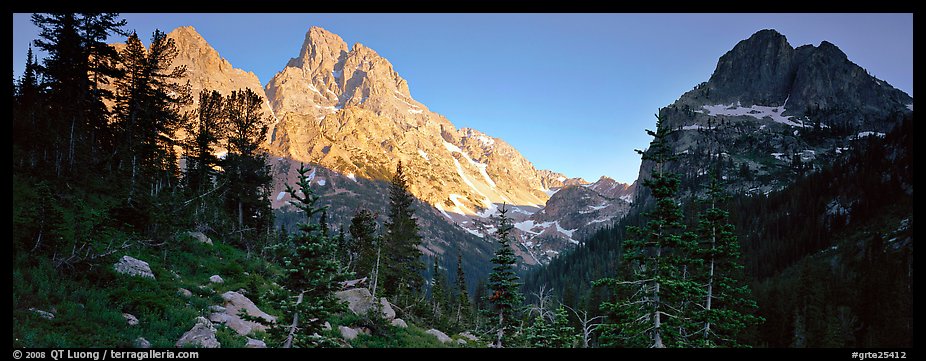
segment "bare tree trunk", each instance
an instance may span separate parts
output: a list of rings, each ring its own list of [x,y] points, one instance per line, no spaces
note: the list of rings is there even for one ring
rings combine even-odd
[[[381,251],[381,247],[377,246],[377,256],[375,265],[374,270],[373,284],[372,291],[374,298],[376,297],[376,293],[378,282],[380,258]]]
[[[291,348],[293,340],[297,326],[299,318],[299,314],[295,313],[291,324],[289,333],[285,342],[284,343],[283,348]],[[304,293],[300,293],[297,299],[296,305],[298,305],[302,302]]]

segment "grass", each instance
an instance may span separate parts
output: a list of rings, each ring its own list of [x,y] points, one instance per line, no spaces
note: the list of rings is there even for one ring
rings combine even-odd
[[[272,309],[253,296],[263,290],[277,271],[270,265],[231,246],[217,242],[212,246],[199,243],[184,234],[158,248],[135,247],[114,255],[95,266],[80,270],[57,269],[43,257],[32,257],[27,253],[14,254],[13,281],[13,347],[131,347],[135,338],[144,337],[155,347],[173,347],[180,336],[194,325],[197,316],[208,316],[209,305],[222,304],[221,293],[232,290],[246,289],[260,309],[273,314]],[[157,280],[122,275],[114,272],[111,265],[124,254],[148,262]],[[246,339],[220,325],[217,336],[224,347],[243,347]],[[140,322],[138,326],[128,326],[122,315],[123,311],[136,316]],[[56,318],[46,321],[29,308],[54,312]],[[216,273],[226,281],[221,284],[210,284],[208,278]],[[186,288],[194,294],[187,299],[178,293],[179,288]]]

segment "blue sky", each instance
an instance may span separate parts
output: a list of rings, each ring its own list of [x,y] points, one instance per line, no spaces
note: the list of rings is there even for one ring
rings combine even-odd
[[[786,36],[793,47],[828,40],[841,48],[852,61],[869,70],[871,74],[913,95],[913,14],[122,14],[145,41],[156,27],[167,32],[178,26],[193,25],[233,66],[254,72],[264,84],[298,53],[309,26],[320,26],[341,36],[349,44],[360,42],[387,58],[408,82],[412,96],[460,127],[471,127],[508,141],[538,168],[554,170],[593,181],[603,174],[627,183],[636,179],[640,161],[633,149],[644,149],[650,140],[643,130],[654,126],[656,112],[711,75],[720,56],[759,29],[774,28]],[[38,31],[26,14],[13,14],[13,77],[21,76],[27,47]]]

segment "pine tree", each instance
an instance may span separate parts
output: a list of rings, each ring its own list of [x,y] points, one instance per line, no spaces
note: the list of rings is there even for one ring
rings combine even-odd
[[[532,324],[525,329],[525,340],[530,347],[535,348],[549,348],[554,347],[552,337],[553,331],[551,325],[548,324],[542,313],[538,313]]]
[[[494,256],[491,260],[493,268],[489,278],[488,288],[489,292],[488,301],[491,305],[489,309],[489,314],[496,329],[496,338],[494,342],[494,347],[503,347],[513,335],[513,328],[517,321],[516,312],[522,301],[523,297],[519,291],[520,287],[519,278],[515,270],[516,258],[510,244],[510,238],[513,227],[511,220],[506,216],[508,209],[504,206],[499,209],[499,213],[495,235],[499,244]]]
[[[47,136],[52,137],[40,143],[43,165],[37,169],[53,169],[55,176],[73,179],[92,176],[94,172],[111,153],[109,120],[104,100],[109,99],[111,94],[99,86],[120,75],[115,66],[116,51],[104,41],[112,34],[124,35],[125,20],[119,20],[116,13],[57,13],[53,14],[32,14],[32,21],[41,31],[33,45],[47,53],[39,70],[43,75],[43,85],[48,92]],[[77,171],[78,163],[82,169]]]
[[[462,260],[462,253],[458,249],[457,266],[457,283],[456,312],[455,318],[457,327],[462,329],[468,327],[470,323],[469,319],[472,312],[472,306],[468,295],[465,275]]]
[[[700,347],[741,346],[737,341],[741,336],[744,329],[762,320],[754,315],[758,307],[752,298],[750,289],[743,280],[743,267],[740,263],[741,256],[738,242],[733,225],[728,223],[729,213],[719,208],[721,202],[726,198],[716,175],[711,180],[707,192],[709,207],[699,215],[699,222],[696,236],[699,244],[697,255],[701,258],[704,269],[696,279],[704,285],[703,298],[692,319],[702,324],[696,344]]]
[[[615,287],[618,299],[614,302],[601,303],[602,310],[610,313],[611,322],[601,325],[603,343],[608,346],[651,347],[656,348],[688,346],[687,333],[694,328],[690,318],[688,305],[698,292],[697,284],[689,274],[688,266],[695,263],[690,256],[692,242],[682,235],[684,228],[681,209],[675,197],[679,186],[679,175],[666,170],[667,163],[676,158],[666,139],[670,134],[662,119],[657,119],[657,132],[647,130],[647,134],[654,137],[649,152],[637,151],[643,156],[643,160],[653,162],[654,166],[649,179],[643,183],[652,193],[655,199],[655,209],[647,213],[649,219],[643,228],[628,227],[630,234],[637,236],[623,241],[623,264],[628,268],[627,279],[607,278],[599,280],[595,284]]]
[[[351,220],[349,228],[351,239],[349,248],[350,256],[349,258],[350,270],[355,272],[358,277],[368,277],[370,284],[377,278],[377,273],[375,269],[377,256],[381,243],[381,238],[376,235],[377,224],[376,223],[376,215],[366,209],[359,209]]]
[[[417,248],[421,242],[421,238],[418,233],[419,229],[412,206],[414,198],[408,191],[408,184],[400,161],[390,185],[390,203],[388,219],[385,225],[385,232],[383,249],[384,267],[382,274],[383,285],[387,296],[391,296],[397,299],[409,297],[420,290],[423,280],[421,273],[425,268],[419,257],[421,253]]]
[[[185,145],[187,162],[186,171],[186,185],[195,194],[201,194],[213,188],[212,179],[216,172],[213,168],[219,164],[219,159],[215,154],[215,147],[218,143],[227,126],[226,114],[224,110],[224,97],[217,91],[202,90],[199,95],[199,105],[196,120],[183,124],[189,137]]]
[[[561,304],[556,310],[553,322],[551,326],[551,347],[558,348],[574,348],[577,340],[578,340],[578,335],[574,327],[569,324],[568,314],[564,305]]]
[[[225,108],[229,125],[227,143],[228,155],[221,164],[227,180],[226,206],[229,212],[236,215],[237,232],[239,236],[239,243],[250,251],[253,244],[248,241],[260,236],[273,225],[273,217],[269,197],[271,190],[272,177],[269,167],[266,163],[266,154],[259,149],[260,144],[265,142],[269,126],[269,118],[264,116],[262,109],[263,99],[249,88],[232,92],[226,97]],[[314,173],[306,178],[309,182]]]
[[[433,319],[435,324],[443,326],[447,315],[448,304],[447,289],[447,278],[445,273],[441,271],[439,257],[435,256],[433,262],[432,274],[431,301]]]
[[[298,192],[287,184],[287,191],[294,200],[293,204],[305,213],[306,221],[298,225],[299,230],[294,239],[295,251],[283,257],[283,277],[278,283],[280,287],[271,291],[268,297],[274,306],[282,315],[277,322],[270,324],[269,336],[274,344],[278,344],[285,348],[294,347],[327,347],[336,345],[333,340],[320,335],[323,324],[330,315],[341,308],[333,293],[340,289],[339,284],[343,277],[339,272],[339,266],[333,255],[336,249],[334,243],[324,235],[319,224],[313,219],[325,209],[316,205],[319,198],[310,187],[310,182],[305,174],[309,171],[301,165],[299,171]]]
[[[189,83],[183,84],[177,83],[185,74],[185,67],[172,67],[173,60],[179,52],[173,40],[156,29],[152,36],[150,49],[146,50],[136,33],[130,35],[121,54],[125,76],[117,81],[116,113],[117,117],[116,127],[119,135],[118,168],[127,173],[128,181],[127,203],[143,209],[145,202],[137,201],[137,197],[156,197],[160,190],[175,184],[179,174],[174,147],[174,134],[186,118],[179,107],[191,101]]]

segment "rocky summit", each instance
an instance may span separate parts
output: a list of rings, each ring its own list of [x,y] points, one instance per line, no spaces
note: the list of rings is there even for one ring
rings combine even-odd
[[[766,194],[790,184],[797,174],[816,169],[837,159],[859,139],[869,136],[881,136],[891,130],[906,115],[912,112],[913,100],[908,94],[873,76],[852,61],[834,44],[824,41],[817,46],[805,45],[793,48],[784,35],[772,30],[761,30],[739,43],[720,58],[710,79],[684,94],[676,102],[659,110],[659,116],[672,132],[669,141],[680,158],[668,166],[683,175],[682,193],[691,193],[686,185],[703,183],[696,179],[708,176],[719,165],[728,190],[737,193]],[[652,168],[652,161],[643,161],[637,183],[647,178]],[[646,189],[639,187],[636,196],[645,203],[649,200]]]
[[[312,182],[330,208],[329,215],[334,222],[347,223],[360,206],[382,213],[386,208],[387,183],[401,161],[407,175],[410,191],[419,200],[417,214],[426,243],[423,251],[427,254],[444,254],[449,249],[459,249],[478,258],[490,259],[494,219],[500,206],[507,205],[515,222],[532,221],[531,227],[518,227],[514,233],[521,245],[516,251],[527,264],[544,262],[563,249],[578,243],[578,236],[622,216],[630,198],[615,194],[607,182],[592,183],[549,170],[538,170],[511,145],[503,140],[475,129],[455,127],[449,120],[413,98],[406,80],[397,73],[391,63],[373,50],[359,43],[350,46],[339,36],[319,27],[310,27],[298,52],[263,88],[254,73],[232,67],[193,27],[180,27],[168,34],[176,43],[179,54],[174,64],[187,67],[187,77],[196,95],[200,89],[216,89],[224,94],[247,87],[266,97],[265,112],[271,125],[266,149],[274,176],[273,207],[283,212],[292,210],[284,185],[294,183],[301,162],[313,167]],[[581,203],[585,213],[571,214],[573,200]],[[580,191],[567,191],[552,199],[556,191],[570,187],[587,187]]]

